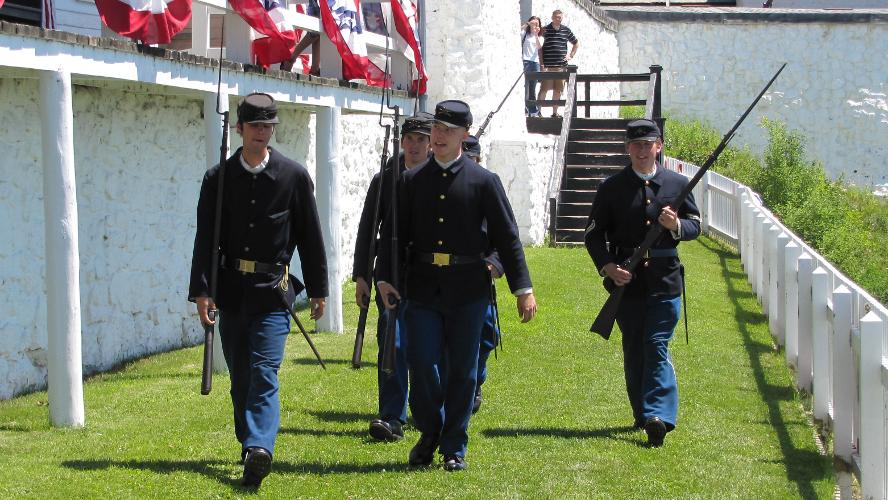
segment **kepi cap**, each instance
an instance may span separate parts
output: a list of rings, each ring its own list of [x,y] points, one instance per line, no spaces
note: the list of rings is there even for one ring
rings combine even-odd
[[[472,125],[472,115],[468,104],[459,100],[446,100],[438,103],[435,108],[434,118],[437,123],[441,123],[451,128],[461,127],[468,128]]]
[[[277,116],[277,107],[275,101],[270,95],[263,93],[251,93],[244,98],[237,107],[238,121],[244,123],[263,123],[276,124],[280,122]]]
[[[481,154],[481,149],[480,144],[478,140],[475,136],[471,135],[463,141],[462,145],[462,149],[465,154],[475,159],[480,158]]]
[[[641,119],[628,122],[626,130],[626,142],[641,141],[648,141],[652,142],[662,137],[661,131],[655,121],[645,119]]]
[[[431,135],[432,116],[427,113],[421,113],[407,118],[404,122],[401,129],[402,136],[410,132],[426,135]]]

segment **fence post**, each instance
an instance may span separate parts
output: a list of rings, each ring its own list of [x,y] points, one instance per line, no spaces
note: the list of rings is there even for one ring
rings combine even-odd
[[[701,230],[704,234],[708,233],[709,227],[711,223],[712,215],[711,199],[709,185],[710,171],[707,171],[702,177],[698,185],[698,189],[700,189],[701,197],[701,204],[700,206],[702,210]]]
[[[769,328],[778,346],[785,346],[785,340],[781,321],[784,313],[782,309],[783,303],[782,297],[783,283],[783,247],[788,238],[777,224],[771,224],[768,235],[768,260],[769,278],[768,282],[769,322]],[[784,236],[784,241],[781,245],[780,236]]]
[[[798,261],[802,249],[783,232],[780,236],[788,241],[783,248],[783,261],[784,265],[783,280],[784,284],[783,293],[783,328],[785,339],[785,358],[788,365],[796,369],[796,380],[799,380],[797,365],[799,337],[799,304],[800,300]]]
[[[813,272],[811,278],[812,293],[811,310],[811,329],[813,341],[813,376],[814,418],[828,427],[829,423],[829,410],[831,386],[829,373],[830,369],[827,316],[828,282],[828,272],[819,266]]]
[[[813,366],[813,357],[814,341],[812,327],[812,276],[814,268],[814,259],[807,253],[802,253],[797,260],[798,276],[798,330],[798,355],[796,361],[796,384],[798,388],[812,394]]]
[[[854,399],[857,395],[857,388],[855,382],[855,369],[851,347],[852,305],[852,296],[850,291],[845,285],[841,285],[833,291],[832,348],[833,355],[832,364],[833,381],[832,386],[832,404],[833,423],[834,455],[849,464],[852,462],[853,426],[853,415]]]
[[[861,498],[866,499],[885,498],[888,491],[886,480],[888,473],[888,463],[886,463],[886,437],[885,428],[888,417],[886,413],[886,388],[883,384],[882,375],[883,354],[882,335],[883,323],[875,313],[871,311],[860,321],[860,362],[859,379],[860,427],[859,441]]]
[[[773,225],[771,221],[763,215],[763,220],[760,225],[760,259],[759,263],[761,271],[759,275],[759,297],[763,312],[767,315],[770,314],[770,279],[771,265],[769,252],[771,247],[770,230]]]
[[[741,258],[741,264],[748,277],[749,271],[749,256],[748,245],[749,241],[748,222],[748,216],[751,209],[751,204],[748,199],[748,194],[743,190],[740,196],[739,210],[740,230],[738,236],[738,248]]]
[[[750,222],[751,249],[750,276],[751,279],[750,284],[758,300],[760,290],[759,286],[761,270],[760,225],[765,219],[759,208],[754,208]]]

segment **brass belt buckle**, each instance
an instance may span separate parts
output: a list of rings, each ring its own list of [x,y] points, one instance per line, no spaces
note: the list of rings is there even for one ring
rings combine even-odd
[[[440,266],[446,266],[450,265],[450,254],[442,253],[433,253],[433,265]]]
[[[238,259],[237,270],[242,272],[251,273],[255,273],[255,269],[256,261]]]

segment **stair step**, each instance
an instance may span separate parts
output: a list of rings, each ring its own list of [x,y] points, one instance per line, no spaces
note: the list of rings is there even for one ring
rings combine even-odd
[[[569,141],[613,141],[623,143],[625,140],[625,130],[582,130],[572,129],[569,133]]]
[[[557,135],[561,134],[562,122],[561,118],[542,118],[526,117],[526,126],[529,133]]]
[[[578,229],[585,230],[588,218],[584,216],[563,216],[559,215],[556,220],[556,229]]]
[[[627,124],[634,119],[604,119],[582,118],[573,118],[571,121],[571,130],[611,130],[624,132]]]
[[[555,239],[557,244],[584,244],[584,229],[556,229]]]
[[[558,216],[575,216],[588,217],[591,210],[591,203],[562,203],[558,205]]]
[[[560,203],[591,203],[594,199],[596,191],[594,190],[560,190]]]
[[[597,177],[606,178],[620,171],[624,167],[601,166],[569,165],[565,168],[565,174],[566,178],[582,178]]]
[[[597,190],[598,186],[607,178],[603,176],[601,177],[577,178],[567,178],[563,180],[561,188],[566,190],[581,191],[592,191]]]
[[[626,152],[624,142],[588,141],[568,141],[566,153],[582,153],[605,154],[623,154]]]
[[[628,164],[629,160],[628,154],[601,154],[601,155],[581,153],[566,153],[565,157],[567,165],[594,165],[607,166],[624,165]]]

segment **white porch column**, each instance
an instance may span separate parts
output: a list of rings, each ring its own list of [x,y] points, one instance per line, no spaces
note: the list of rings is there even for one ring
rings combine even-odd
[[[217,94],[206,94],[204,98],[204,107],[206,162],[208,169],[219,163],[221,158],[222,134],[222,115],[217,114]],[[213,338],[213,372],[218,373],[227,373],[227,367],[222,349],[220,336],[217,331]],[[223,112],[229,111],[229,100],[227,91],[221,90],[219,98],[219,110]],[[225,145],[227,158],[230,149],[230,140]]]
[[[341,255],[340,249],[342,220],[339,203],[340,147],[341,142],[340,125],[341,110],[337,106],[321,108],[316,115],[316,135],[317,139],[316,158],[316,196],[326,252],[328,269],[329,291],[325,314],[316,324],[317,331],[343,332],[342,301],[342,275],[340,271]]]
[[[73,115],[70,73],[61,70],[40,72],[40,105],[44,176],[45,245],[48,346],[48,392],[50,421],[55,426],[82,427],[85,423],[82,381],[81,318],[79,275],[78,223],[73,142]]]

